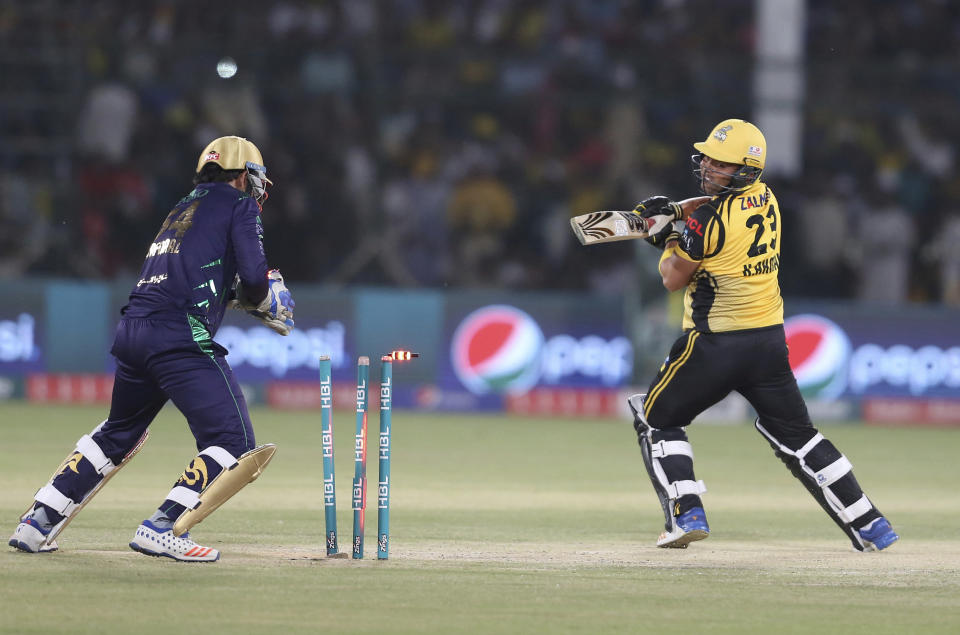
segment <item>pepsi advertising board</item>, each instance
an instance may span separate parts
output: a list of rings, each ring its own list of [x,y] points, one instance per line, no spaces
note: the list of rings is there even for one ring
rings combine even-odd
[[[26,312],[21,312],[14,315],[6,315],[0,314],[0,374],[20,374],[32,371],[42,370],[43,366],[37,320],[33,314]]]
[[[476,396],[521,394],[536,387],[593,387],[616,388],[626,385],[631,379],[633,354],[631,345],[624,332],[622,305],[616,298],[597,298],[589,301],[564,295],[522,296],[510,295],[511,302],[478,303],[476,296],[451,296],[447,301],[446,316],[449,357],[439,364],[439,385],[444,390],[465,390]]]
[[[800,387],[806,396],[823,400],[872,397],[960,398],[960,315],[944,311],[928,311],[912,309],[908,312],[888,309],[871,314],[860,308],[855,310],[839,305],[827,305],[813,310],[788,316],[785,325],[791,365]]]
[[[214,340],[229,350],[227,360],[243,381],[260,382],[280,380],[296,380],[313,381],[318,379],[318,361],[320,355],[330,355],[332,374],[336,380],[349,382],[354,379],[356,360],[357,353],[354,341],[355,322],[353,297],[348,293],[319,293],[306,290],[296,296],[295,328],[285,337],[265,327],[257,320],[239,311],[228,310]]]
[[[0,308],[0,376],[18,376],[44,370],[46,363],[45,349],[46,315],[46,295],[43,285],[20,285],[10,281],[0,281],[0,291],[5,299],[4,308]]]

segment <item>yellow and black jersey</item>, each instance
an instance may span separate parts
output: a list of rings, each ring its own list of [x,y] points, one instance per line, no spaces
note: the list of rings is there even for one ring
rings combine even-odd
[[[783,323],[783,305],[778,282],[780,251],[780,211],[774,194],[765,183],[758,181],[744,191],[718,196],[700,207],[689,216],[679,241],[678,256],[700,264],[685,292],[683,328],[706,332],[724,332],[772,326]]]

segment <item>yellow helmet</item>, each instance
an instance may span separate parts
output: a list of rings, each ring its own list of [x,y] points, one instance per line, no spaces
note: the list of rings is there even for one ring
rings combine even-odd
[[[225,136],[214,140],[204,149],[199,158],[197,166],[197,174],[207,163],[214,163],[224,170],[248,170],[248,181],[252,195],[261,204],[266,197],[266,184],[273,185],[272,181],[266,177],[266,171],[260,151],[253,143],[244,138],[236,136]]]
[[[763,134],[756,126],[749,122],[739,119],[728,119],[717,124],[705,141],[692,144],[698,151],[716,160],[762,169],[765,167],[766,142]]]
[[[760,176],[765,165],[766,151],[766,143],[763,133],[753,124],[741,119],[727,119],[716,125],[705,141],[694,143],[693,147],[701,153],[715,160],[743,166],[733,174],[728,186],[721,187],[721,191],[740,191],[752,185]],[[694,173],[699,178],[703,177],[700,167],[700,155],[694,155],[692,159],[694,163]]]

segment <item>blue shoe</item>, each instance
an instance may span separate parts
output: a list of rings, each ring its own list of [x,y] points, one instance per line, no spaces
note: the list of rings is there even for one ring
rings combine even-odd
[[[895,533],[890,524],[884,517],[880,517],[859,530],[858,533],[864,545],[863,551],[878,551],[887,548],[899,539],[899,535]]]
[[[657,541],[657,546],[664,548],[686,548],[689,543],[707,538],[710,532],[703,507],[694,507],[674,518],[674,525],[672,531],[663,531]]]

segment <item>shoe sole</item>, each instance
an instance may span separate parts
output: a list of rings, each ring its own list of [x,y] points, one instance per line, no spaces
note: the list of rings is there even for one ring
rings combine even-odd
[[[899,540],[899,536],[895,534],[891,539],[884,538],[883,540],[879,540],[876,542],[864,541],[864,552],[869,552],[880,551],[890,547]]]
[[[204,563],[212,563],[219,560],[220,554],[218,553],[216,558],[211,560],[189,559],[181,559],[171,554],[153,551],[134,542],[130,542],[129,547],[133,550],[142,554],[154,557],[165,557],[173,560],[177,562]]]
[[[24,553],[51,553],[58,550],[58,547],[55,542],[50,545],[47,545],[47,548],[42,547],[36,550],[31,549],[28,544],[15,539],[11,539],[8,543],[8,545]]]
[[[10,547],[13,547],[22,552],[31,553],[35,553],[35,551],[29,548],[29,547],[26,543],[19,541],[15,539],[11,539],[8,543]]]
[[[688,532],[668,543],[656,545],[661,548],[680,548],[685,549],[692,542],[703,540],[709,536],[709,531],[697,529]]]

